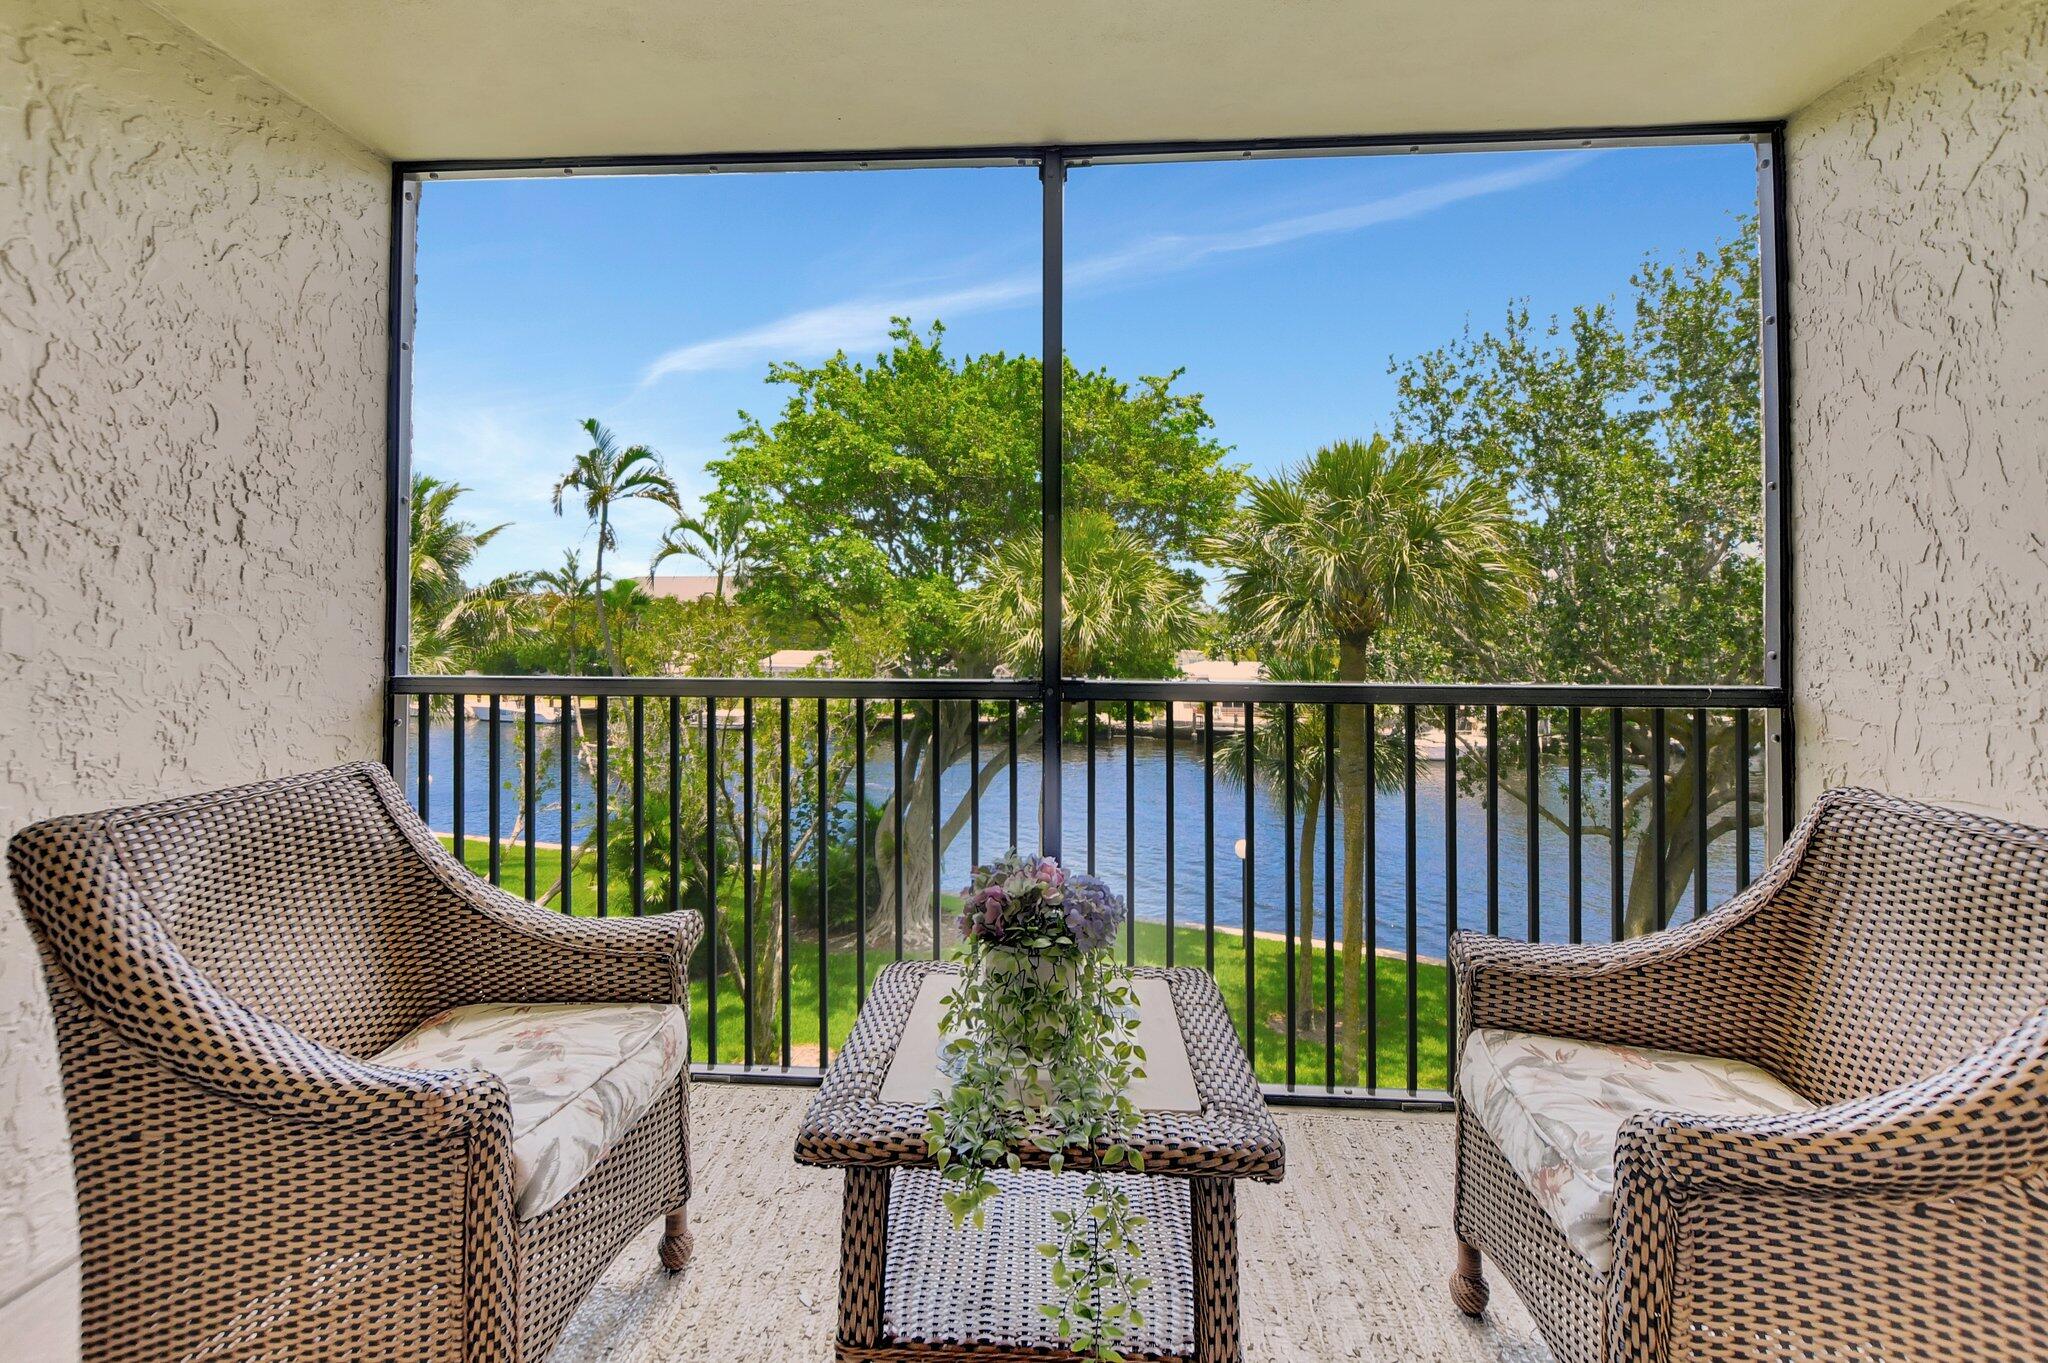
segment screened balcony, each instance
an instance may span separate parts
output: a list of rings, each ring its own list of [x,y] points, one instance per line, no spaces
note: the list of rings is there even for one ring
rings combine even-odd
[[[2028,1358],[2044,1245],[2029,1110],[1938,1079],[1960,1064],[2035,1083],[2024,998],[2048,933],[2034,826],[2048,824],[2042,371],[2048,364],[2048,15],[2037,1],[1422,8],[1184,6],[1107,18],[1090,6],[707,9],[88,0],[4,5],[19,210],[0,237],[8,571],[0,576],[6,828],[370,762],[394,792],[355,846],[249,831],[85,859],[128,876],[198,988],[338,1058],[297,1071],[203,1070],[155,1126],[108,1121],[110,1029],[179,1077],[193,1026],[135,1022],[124,968],[88,969],[32,839],[0,917],[10,1117],[0,1138],[0,1329],[30,1358],[348,1356],[385,1323],[423,1358],[878,1359],[911,1338],[901,1298],[846,1304],[860,1180],[793,1160],[810,1113],[905,967],[962,953],[975,871],[1011,849],[1053,857],[1116,894],[1115,963],[1199,974],[1286,1150],[1284,1180],[1236,1184],[1232,1289],[1185,1256],[1211,1332],[1166,1357],[1233,1358],[1214,1301],[1233,1296],[1244,1359],[1951,1358],[1965,1336]],[[404,843],[449,893],[554,944],[690,941],[672,980],[682,1150],[566,1203],[572,1233],[434,1217],[465,1195],[442,1145],[388,1180],[424,1229],[358,1254],[374,1216],[317,1189],[376,1145],[357,1128],[310,1161],[246,1156],[240,1117],[366,1080],[400,1038],[344,1021],[391,978],[521,969],[467,945],[428,972],[386,941],[344,972],[237,956],[206,915],[238,865],[276,873],[312,922],[342,901],[290,876],[356,870]],[[1780,1163],[1698,1116],[1667,1148],[1770,1163],[1771,1193],[1686,1241],[1687,1335],[1665,1339],[1626,1215],[1609,1264],[1502,1192],[1518,1177],[1463,1081],[1475,1027],[1752,1063],[1792,1091]],[[1906,928],[1789,927],[1697,988],[1664,953],[1716,951],[1785,902],[1893,914]],[[1982,1152],[1990,1183],[1883,1184],[1876,1200],[1921,1210],[1828,1239],[1841,1202],[1930,1147]],[[173,1177],[151,1198],[109,1194],[123,1175],[202,1159],[284,1178],[252,1233],[217,1179]],[[302,1326],[311,1283],[369,1333]],[[1823,1132],[1843,1162],[1815,1154],[1800,1114],[1870,1103]],[[1799,1267],[1768,1259],[1800,1224],[1826,1245]],[[1801,827],[1847,837],[1793,876]],[[460,1123],[444,1088],[390,1111]]]

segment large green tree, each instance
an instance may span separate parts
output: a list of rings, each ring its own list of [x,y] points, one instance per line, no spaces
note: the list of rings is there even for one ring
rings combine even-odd
[[[768,381],[790,391],[772,424],[748,417],[709,470],[719,483],[708,506],[747,508],[751,560],[741,597],[823,645],[862,614],[885,614],[901,624],[905,675],[985,674],[995,659],[975,623],[971,597],[991,553],[1036,529],[1039,517],[1040,361],[998,352],[959,358],[945,350],[942,325],[921,333],[899,318],[888,351],[864,363],[839,354],[815,366],[772,365]],[[1100,512],[1141,538],[1167,560],[1191,558],[1202,538],[1226,516],[1241,485],[1198,395],[1175,392],[1173,375],[1128,384],[1101,371],[1079,371],[1069,361],[1064,379],[1066,512]]]
[[[789,394],[773,423],[748,417],[709,470],[718,481],[706,508],[746,524],[747,564],[738,600],[761,613],[785,641],[831,648],[838,672],[988,676],[1000,665],[1025,676],[1036,672],[1041,366],[1036,358],[996,353],[959,357],[946,351],[942,325],[921,332],[899,318],[887,351],[865,362],[839,354],[815,366],[774,365],[767,378]],[[1176,374],[1127,382],[1068,364],[1065,373],[1065,495],[1069,613],[1079,608],[1065,667],[1085,672],[1113,666],[1128,675],[1171,674],[1173,639],[1193,620],[1195,582],[1183,566],[1231,511],[1244,479],[1216,440],[1199,395],[1175,392]],[[904,827],[926,830],[942,797],[937,776],[970,752],[979,710],[959,703],[911,707],[904,728]],[[925,905],[936,873],[928,836],[905,839],[903,904]],[[883,876],[877,923],[893,923],[895,899],[894,795],[874,850]],[[943,847],[969,816],[969,797],[961,792],[938,812]],[[1007,762],[1007,745],[991,744],[973,781],[984,788]],[[926,914],[905,915],[913,942],[929,930]],[[1019,748],[1028,747],[1039,716],[1031,712]],[[875,736],[894,745],[893,713]]]
[[[1676,263],[1648,261],[1635,273],[1622,309],[1596,304],[1539,324],[1524,305],[1510,308],[1500,328],[1460,339],[1396,367],[1398,438],[1448,454],[1508,489],[1516,508],[1514,542],[1538,570],[1527,611],[1477,620],[1446,616],[1409,632],[1408,643],[1459,669],[1442,679],[1635,684],[1757,683],[1764,649],[1758,246],[1754,219],[1716,247]],[[1702,752],[1675,726],[1667,738],[1668,790],[1662,902],[1655,895],[1660,859],[1649,843],[1647,780],[1628,789],[1620,835],[1636,844],[1625,919],[1631,932],[1666,922],[1700,863],[1693,814],[1693,763],[1707,763],[1708,842],[1735,829],[1736,730],[1729,712],[1716,711]],[[1630,713],[1623,728],[1624,763],[1632,774],[1649,770],[1655,738],[1648,714]],[[1565,795],[1554,774],[1539,784],[1539,817],[1561,823]],[[1606,766],[1604,725],[1591,728],[1585,754],[1592,770]],[[1519,732],[1508,740],[1510,760],[1525,763]],[[1614,832],[1595,820],[1584,829],[1596,837]]]
[[[1303,654],[1334,645],[1338,681],[1367,681],[1377,676],[1382,635],[1448,618],[1472,619],[1505,613],[1526,599],[1532,574],[1513,540],[1513,511],[1496,482],[1472,472],[1441,446],[1399,445],[1379,437],[1331,444],[1280,475],[1254,480],[1243,513],[1210,543],[1209,556],[1225,571],[1224,603],[1249,634],[1287,652]],[[1360,1020],[1364,916],[1367,910],[1365,801],[1339,799],[1345,861],[1342,897],[1342,1063],[1346,1074],[1357,1073],[1363,1035]],[[1337,770],[1340,792],[1364,792],[1368,723],[1360,705],[1338,707]]]

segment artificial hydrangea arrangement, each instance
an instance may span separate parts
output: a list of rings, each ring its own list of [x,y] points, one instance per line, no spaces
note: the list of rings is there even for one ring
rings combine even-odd
[[[1053,1213],[1058,1240],[1039,1248],[1050,1260],[1056,1299],[1041,1306],[1068,1347],[1103,1360],[1119,1360],[1117,1343],[1143,1322],[1136,1299],[1150,1281],[1137,1274],[1136,1232],[1146,1223],[1103,1170],[1143,1171],[1143,1155],[1127,1141],[1139,1118],[1126,1093],[1131,1080],[1143,1074],[1144,1053],[1136,1041],[1135,995],[1109,949],[1125,911],[1120,896],[1095,876],[1066,872],[1055,859],[1011,853],[974,871],[959,917],[961,978],[945,1007],[941,1064],[955,1079],[943,1104],[930,1112],[926,1140],[944,1179],[944,1198],[957,1224],[983,1225],[983,1205],[1000,1191],[992,1171],[1022,1167],[1017,1151],[1028,1146],[1048,1152],[1048,1168],[1057,1177],[1079,1155],[1090,1171],[1082,1210]]]

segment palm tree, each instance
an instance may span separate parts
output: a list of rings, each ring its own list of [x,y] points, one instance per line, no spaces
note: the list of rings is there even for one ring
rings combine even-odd
[[[545,627],[562,645],[568,672],[580,671],[583,665],[580,617],[582,605],[596,596],[596,577],[583,570],[578,552],[570,548],[564,551],[562,564],[558,569],[537,571],[531,579],[533,587],[541,594],[540,608]]]
[[[1166,563],[1155,544],[1101,512],[1070,512],[1064,526],[1062,561],[1062,675],[1170,676],[1176,651],[1194,637],[1199,624],[1199,593],[1195,580]],[[1029,533],[999,545],[982,570],[976,612],[999,659],[1022,674],[1040,667],[1042,565],[1039,536]]]
[[[526,580],[523,574],[505,575],[473,588],[464,579],[479,550],[507,527],[503,524],[482,529],[454,514],[456,501],[470,489],[426,474],[414,474],[409,509],[409,589],[412,627],[408,653],[413,671],[443,673],[463,670],[477,645],[507,635],[517,627],[517,610]]]
[[[702,515],[689,513],[677,503],[672,503],[676,516],[649,565],[650,580],[661,563],[678,555],[694,558],[711,570],[715,577],[714,601],[723,604],[727,578],[736,577],[748,553],[750,513],[744,505],[730,501],[721,501],[714,505],[708,503]]]
[[[1332,443],[1279,476],[1254,480],[1243,512],[1210,545],[1209,557],[1227,574],[1223,603],[1251,635],[1278,649],[1300,653],[1335,642],[1338,680],[1363,683],[1376,669],[1375,645],[1383,631],[1450,618],[1484,615],[1527,597],[1533,575],[1513,541],[1514,510],[1495,484],[1467,474],[1454,455],[1432,446],[1395,446],[1377,435],[1371,440]],[[1363,798],[1340,799],[1346,861],[1343,892],[1343,1062],[1346,1074],[1357,1075],[1361,1042],[1360,995],[1365,904]],[[1340,706],[1337,748],[1339,790],[1363,793],[1367,734],[1363,706]]]
[[[565,492],[580,492],[585,515],[598,526],[598,539],[594,570],[596,582],[597,621],[605,657],[614,676],[623,672],[623,665],[609,629],[603,592],[605,552],[616,547],[616,536],[611,523],[612,507],[623,501],[636,499],[675,503],[675,490],[652,449],[639,445],[621,448],[612,432],[592,417],[580,424],[592,444],[554,486],[552,504],[557,515],[563,514]]]

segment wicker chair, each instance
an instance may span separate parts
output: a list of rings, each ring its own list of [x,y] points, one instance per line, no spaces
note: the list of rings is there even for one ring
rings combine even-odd
[[[1514,1285],[1563,1361],[2048,1359],[2048,832],[1855,790],[1823,794],[1765,875],[1719,910],[1681,928],[1615,946],[1538,946],[1461,933],[1452,942],[1461,1060],[1455,1226],[1460,1244],[1452,1298],[1470,1315],[1485,1309],[1482,1250]],[[1516,1033],[1746,1062],[1790,1090],[1799,1109],[1763,1116],[1640,1110],[1620,1123],[1612,1149],[1610,1267],[1600,1272],[1491,1133],[1478,1089],[1493,1081],[1470,1070]],[[1521,1090],[1542,1097],[1539,1072]]]
[[[141,807],[49,821],[19,832],[8,849],[14,886],[38,943],[54,1011],[80,1202],[83,1349],[90,1360],[233,1358],[512,1361],[541,1359],[598,1275],[632,1235],[667,1214],[661,1261],[679,1270],[688,1252],[687,1065],[672,1078],[674,1011],[626,1005],[686,1005],[686,962],[702,928],[696,913],[607,921],[567,919],[494,889],[458,865],[419,821],[382,767],[363,764]],[[501,1004],[611,1004],[610,1014],[653,1014],[669,1029],[638,1107],[619,1106],[623,1131],[544,1212],[523,1214],[508,1084],[484,1068],[404,1068],[375,1058],[444,1009]]]

